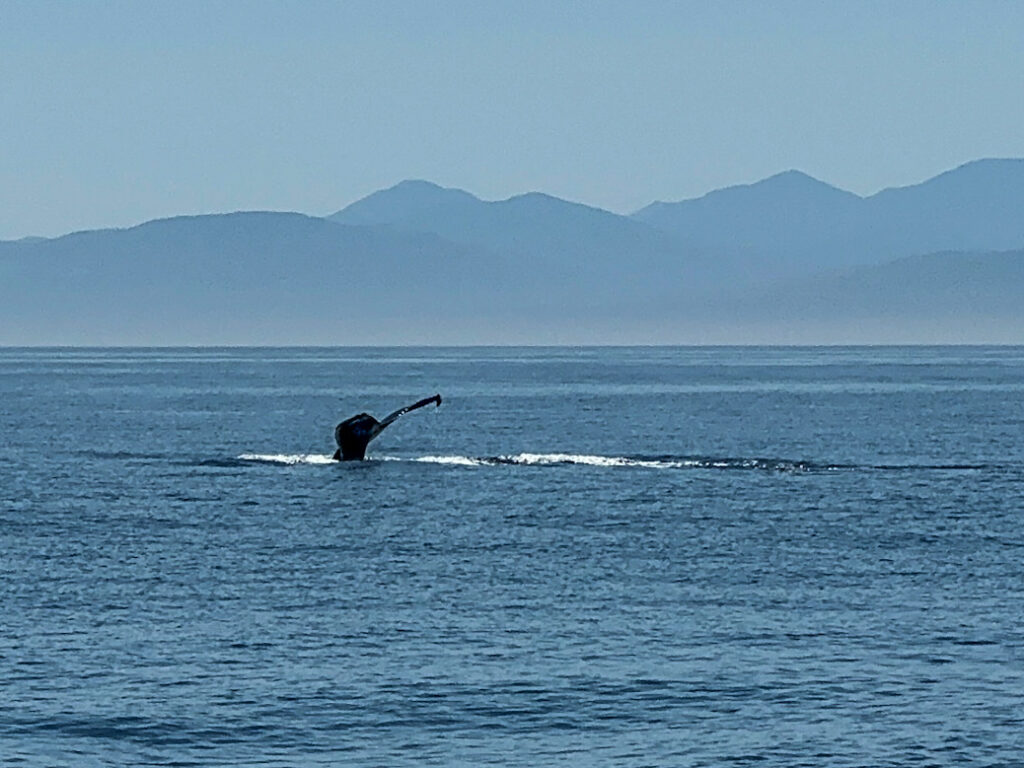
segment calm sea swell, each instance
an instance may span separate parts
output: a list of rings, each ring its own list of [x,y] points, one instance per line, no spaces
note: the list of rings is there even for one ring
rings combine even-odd
[[[1013,348],[882,349],[330,350],[0,350],[0,522],[2,591],[0,765],[179,765],[681,765],[708,766],[1015,765],[1024,753],[1024,537],[1021,532],[1024,350]],[[407,416],[371,446],[371,461],[345,465],[329,461],[335,421],[363,409],[379,414],[436,390],[446,395],[442,408]]]

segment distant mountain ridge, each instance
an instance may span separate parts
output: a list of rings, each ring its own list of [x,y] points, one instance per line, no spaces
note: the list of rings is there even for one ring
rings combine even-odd
[[[478,343],[494,339],[527,343],[536,338],[559,341],[558,326],[568,320],[591,327],[636,316],[648,296],[672,297],[677,291],[663,289],[663,277],[622,260],[579,269],[565,262],[525,264],[524,260],[445,240],[437,235],[378,226],[347,225],[294,213],[240,213],[160,219],[126,229],[86,231],[42,241],[0,242],[0,344],[262,344],[455,343],[469,331]]]
[[[408,181],[375,193],[328,217],[333,221],[395,227],[409,231],[426,232],[494,251],[516,251],[546,256],[576,249],[609,258],[632,249],[639,252],[674,250],[707,281],[722,284],[737,281],[745,288],[768,282],[786,282],[814,272],[841,269],[942,250],[1009,250],[1024,244],[1024,159],[986,159],[968,163],[918,184],[888,189],[864,198],[792,169],[757,182],[718,189],[698,198],[676,202],[656,202],[627,217],[534,192],[491,203],[462,190],[446,188],[424,181]]]
[[[655,203],[628,217],[536,192],[492,202],[424,181],[409,181],[381,190],[324,219],[295,213],[247,212],[154,220],[131,228],[73,233],[59,238],[0,242],[0,344],[686,343],[744,341],[912,340],[913,332],[928,340],[1024,339],[1024,160],[985,160],[967,164],[915,185],[859,197],[794,170],[678,203]],[[945,337],[926,336],[928,328],[944,328]]]
[[[836,188],[794,170],[755,183],[714,191],[700,198],[672,203],[655,203],[636,212],[632,217],[669,232],[687,244],[717,251],[738,263],[760,269],[767,265],[769,274],[790,278],[796,273],[877,263],[903,256],[945,250],[1006,250],[1024,246],[1024,159],[988,159],[971,162],[915,185],[888,189],[864,198]]]
[[[536,269],[562,261],[576,268],[625,260],[633,261],[642,266],[667,268],[678,262],[681,251],[678,243],[665,233],[644,223],[597,208],[567,201],[542,193],[532,192],[495,202],[484,201],[462,190],[444,188],[426,181],[405,181],[391,188],[377,192],[328,217],[330,221],[343,224],[385,226],[404,231],[426,233],[516,259],[523,268]]]

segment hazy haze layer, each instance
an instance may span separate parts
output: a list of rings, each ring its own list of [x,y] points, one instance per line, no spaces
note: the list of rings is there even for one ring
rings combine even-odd
[[[177,344],[819,343],[1014,342],[1024,329],[1024,222],[1024,161],[976,161],[920,184],[861,198],[794,171],[747,186],[724,189],[694,200],[649,206],[630,217],[536,193],[493,202],[423,181],[404,183],[373,194],[325,220],[293,213],[256,212],[163,219],[128,229],[82,232],[55,239],[0,243],[0,344]]]

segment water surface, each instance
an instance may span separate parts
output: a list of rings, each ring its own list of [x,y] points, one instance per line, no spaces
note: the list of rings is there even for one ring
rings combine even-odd
[[[713,766],[1013,765],[1024,750],[1024,348],[282,349],[0,349],[0,680],[0,764],[34,766],[420,765]],[[330,463],[334,423],[364,409],[379,416],[438,391],[445,405],[407,415],[372,444],[366,463]]]

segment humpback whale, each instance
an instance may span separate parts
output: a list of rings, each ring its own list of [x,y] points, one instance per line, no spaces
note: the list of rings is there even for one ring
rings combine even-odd
[[[367,446],[381,431],[404,414],[432,403],[441,404],[440,393],[433,396],[426,398],[392,412],[380,421],[366,413],[360,413],[341,422],[335,427],[335,438],[339,449],[333,454],[333,460],[364,460]]]

